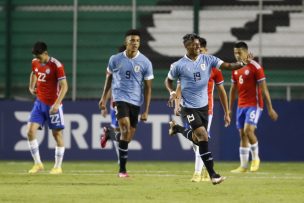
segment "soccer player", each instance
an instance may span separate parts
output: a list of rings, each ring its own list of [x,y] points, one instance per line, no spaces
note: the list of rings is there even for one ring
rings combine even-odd
[[[225,178],[216,173],[213,166],[213,158],[211,153],[208,148],[208,135],[207,131],[208,119],[208,97],[207,88],[212,68],[218,68],[230,70],[235,70],[244,66],[250,59],[244,59],[244,61],[233,63],[227,63],[214,56],[202,54],[200,52],[200,47],[199,36],[195,34],[188,34],[183,37],[184,46],[187,52],[185,56],[171,65],[171,68],[165,81],[165,85],[170,94],[169,103],[168,101],[169,106],[173,106],[173,103],[177,96],[175,91],[173,89],[173,80],[180,79],[182,100],[181,105],[181,114],[183,118],[187,120],[193,131],[193,135],[197,139],[197,143],[199,147],[199,152],[213,184],[218,184],[224,181]],[[177,125],[170,125],[170,132],[173,134],[180,132]],[[182,134],[187,133],[182,130]]]
[[[29,171],[30,174],[34,174],[44,169],[44,167],[41,161],[39,151],[39,145],[36,136],[37,130],[42,127],[47,122],[48,126],[52,131],[53,136],[56,142],[55,155],[55,166],[51,169],[50,174],[62,174],[62,169],[61,167],[65,149],[62,135],[62,131],[64,128],[64,123],[62,101],[67,93],[68,87],[63,64],[56,59],[48,55],[47,46],[45,42],[36,42],[33,47],[32,52],[35,58],[32,61],[32,70],[30,75],[29,88],[30,93],[36,97],[35,103],[31,112],[28,124],[28,131],[27,133],[30,151],[35,163],[33,167]]]
[[[239,150],[240,158],[240,165],[237,169],[230,171],[236,173],[248,171],[249,151],[251,151],[252,161],[250,171],[254,172],[258,170],[260,164],[258,140],[255,134],[255,130],[262,112],[263,106],[263,102],[262,93],[263,93],[270,118],[274,121],[278,120],[278,115],[272,106],[270,95],[267,87],[265,74],[262,66],[252,59],[246,66],[236,71],[232,71],[232,82],[230,90],[229,103],[230,112],[232,111],[233,105],[236,97],[236,93],[238,93],[238,106],[236,114],[236,125],[240,135],[240,146]],[[242,61],[243,59],[248,57],[248,45],[244,42],[237,42],[234,47],[234,55],[237,61]]]
[[[213,116],[213,112],[214,100],[213,95],[215,84],[217,89],[220,99],[224,112],[224,119],[226,128],[230,124],[230,120],[228,104],[228,100],[226,92],[224,86],[223,87],[224,79],[222,73],[219,69],[212,68],[210,77],[208,83],[208,122],[207,131],[210,139],[210,129],[212,121]],[[192,182],[210,181],[210,178],[202,160],[199,153],[199,149],[197,145],[193,143],[193,148],[195,155],[195,170],[192,178],[191,179]],[[180,85],[178,82],[177,86],[176,91],[178,99],[176,99],[175,108],[175,114],[179,116],[180,106],[179,107],[180,99]],[[201,49],[201,54],[207,54],[207,41],[203,38],[199,38]]]
[[[152,64],[149,59],[138,50],[140,45],[140,32],[137,30],[129,30],[125,35],[125,40],[126,50],[110,57],[104,88],[99,104],[101,110],[105,110],[106,97],[110,88],[112,88],[112,95],[115,102],[115,108],[117,109],[116,116],[119,124],[121,135],[119,142],[119,154],[120,164],[118,177],[124,178],[129,177],[126,167],[128,156],[128,145],[135,133],[138,122],[138,118],[140,107],[145,100],[144,110],[140,117],[140,120],[145,121],[147,120],[149,111],[152,87],[152,79],[154,78]]]

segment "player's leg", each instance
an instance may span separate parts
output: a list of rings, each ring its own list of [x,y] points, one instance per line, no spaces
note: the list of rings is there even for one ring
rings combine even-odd
[[[195,156],[195,168],[194,173],[191,179],[192,182],[200,182],[202,177],[201,178],[202,168],[203,162],[200,156],[199,149],[199,147],[197,145],[193,144],[193,148]]]
[[[218,184],[224,181],[226,177],[222,177],[214,171],[214,163],[213,159],[212,154],[209,150],[208,143],[208,134],[206,129],[208,125],[208,106],[200,109],[191,109],[183,108],[182,110],[187,116],[188,121],[191,126],[192,127],[194,136],[196,137],[198,141],[199,151],[201,158],[202,159],[210,177],[211,177],[211,182],[214,184]]]
[[[61,174],[62,172],[62,163],[64,155],[65,150],[63,137],[64,121],[63,113],[63,109],[62,105],[61,105],[58,110],[55,114],[48,114],[48,123],[49,127],[52,131],[53,136],[56,142],[55,153],[55,163],[53,168],[51,169],[50,174]]]
[[[239,131],[240,141],[239,153],[240,161],[240,166],[237,168],[233,170],[231,170],[231,172],[236,173],[247,172],[248,170],[249,152],[250,148],[249,150],[248,138],[245,135],[244,130],[244,126],[246,117],[246,113],[247,109],[245,108],[237,108],[236,117],[236,126]]]
[[[55,153],[55,163],[53,168],[51,169],[50,174],[61,174],[62,172],[62,163],[64,155],[65,150],[63,137],[62,132],[62,130],[52,129],[53,136],[56,142]]]
[[[43,170],[45,168],[44,167],[41,161],[39,150],[39,144],[36,138],[36,134],[38,129],[39,128],[44,124],[45,120],[43,114],[41,110],[41,102],[38,100],[36,100],[32,109],[27,127],[27,131],[28,143],[31,154],[34,161],[34,165],[28,172],[31,174],[33,174]]]
[[[240,141],[239,153],[240,161],[240,166],[237,168],[233,170],[230,171],[234,173],[239,173],[246,172],[248,171],[248,167],[249,157],[250,148],[248,143],[249,143],[248,139],[244,132],[244,129],[239,129]]]
[[[259,119],[262,113],[262,109],[256,107],[252,107],[248,109],[245,124],[244,131],[246,135],[248,138],[250,145],[251,143],[250,149],[252,157],[252,161],[250,169],[250,171],[254,172],[258,170],[259,168],[260,163],[259,152],[258,140],[256,134],[255,135],[255,130],[257,126]]]

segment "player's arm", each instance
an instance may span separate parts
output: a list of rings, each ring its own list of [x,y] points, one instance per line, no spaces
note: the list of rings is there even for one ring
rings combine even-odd
[[[112,93],[111,89],[110,89],[107,94],[105,104],[104,103],[105,107],[107,106],[107,101],[110,101],[111,99],[111,93]],[[101,113],[103,117],[107,117],[105,116],[109,113],[108,112],[107,108],[103,109],[105,110],[101,110]]]
[[[31,94],[35,96],[36,94],[36,89],[37,77],[34,72],[31,72],[30,76],[29,85],[29,90]]]
[[[177,98],[176,92],[173,89],[173,80],[172,80],[167,77],[165,80],[165,86],[168,91],[169,91],[170,95],[170,97],[168,103],[169,107],[173,107],[175,99]]]
[[[143,113],[142,115],[141,113],[141,117],[140,120],[142,121],[146,121],[148,116],[150,106],[152,90],[152,80],[144,80],[144,95],[145,105],[145,109]]]
[[[229,126],[231,121],[229,112],[228,101],[227,95],[224,87],[221,83],[220,85],[217,85],[217,88],[221,104],[224,111],[224,115],[225,127]]]
[[[247,58],[243,61],[238,61],[234,63],[230,63],[224,62],[221,64],[219,68],[223,70],[236,70],[241,68],[249,63],[250,63],[250,62],[253,58],[253,56],[250,52],[247,56]]]
[[[99,102],[99,108],[102,110],[104,110],[106,107],[107,96],[109,91],[111,87],[112,79],[112,74],[108,72],[107,71],[106,78],[103,91],[101,98]]]
[[[232,115],[233,105],[236,98],[237,90],[236,84],[235,83],[231,83],[231,85],[229,95],[229,112],[231,118]]]
[[[278,119],[278,115],[274,109],[273,110],[270,94],[265,80],[264,80],[260,82],[259,83],[260,88],[261,86],[262,91],[265,101],[268,111],[268,113],[270,117],[273,121],[276,121]]]
[[[219,68],[222,70],[236,70],[241,68],[246,65],[245,63],[241,62],[231,63],[223,62]]]
[[[62,101],[64,98],[68,90],[68,84],[66,79],[64,78],[65,79],[61,79],[59,80],[59,84],[60,90],[58,96],[55,102],[52,106],[50,110],[50,114],[56,113],[58,111],[60,104],[61,106]]]
[[[181,87],[180,83],[178,83],[175,91],[176,91],[175,107],[174,110],[175,115],[179,116],[180,114],[180,109],[181,93]]]

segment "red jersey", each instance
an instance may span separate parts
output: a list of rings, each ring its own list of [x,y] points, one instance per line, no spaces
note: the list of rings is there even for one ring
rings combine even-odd
[[[212,68],[210,77],[208,83],[208,114],[211,115],[213,114],[214,98],[213,99],[214,86],[215,84],[218,85],[222,84],[224,81],[224,79],[221,70],[220,70],[216,68]]]
[[[263,108],[263,105],[262,92],[258,85],[259,82],[265,80],[265,76],[264,71],[262,66],[252,59],[251,62],[245,66],[240,69],[233,71],[232,72],[232,82],[236,85],[238,93],[238,107],[247,107],[256,106],[262,108]]]
[[[37,89],[37,98],[44,103],[48,105],[53,105],[56,100],[58,96],[59,90],[59,85],[58,81],[66,78],[64,70],[64,66],[56,59],[52,57],[50,57],[48,62],[45,64],[41,64],[38,59],[33,59],[32,62],[32,72],[36,75],[37,79],[36,87]]]

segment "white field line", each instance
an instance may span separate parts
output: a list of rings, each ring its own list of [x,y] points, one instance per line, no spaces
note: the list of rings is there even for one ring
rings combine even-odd
[[[236,174],[232,175],[234,176],[228,175],[225,176],[230,179],[230,178],[235,179],[233,178],[250,179],[295,179],[302,180],[304,179],[304,175],[302,176],[291,174],[290,173],[281,175],[282,174],[278,174],[263,172],[254,172],[256,173]],[[192,175],[192,171],[161,171],[155,170],[151,171],[145,170],[139,171],[141,170],[138,170],[134,171],[129,171],[129,174],[133,177],[139,176],[154,177],[171,177],[190,176]],[[115,176],[117,175],[116,171],[114,174],[112,170],[64,170],[63,174],[60,175],[65,176]],[[21,175],[19,176],[29,175],[25,170],[20,172],[16,172],[2,173],[4,175]],[[49,171],[45,170],[37,174],[38,175],[49,175]],[[34,175],[30,175],[31,176],[36,176]]]

